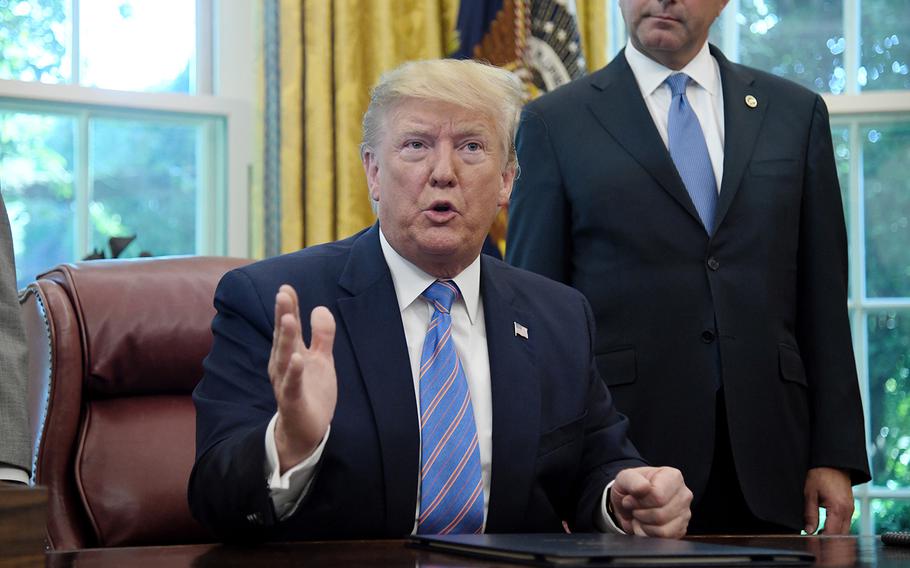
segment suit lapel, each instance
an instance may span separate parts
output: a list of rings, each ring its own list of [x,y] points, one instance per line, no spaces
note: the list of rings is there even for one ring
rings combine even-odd
[[[490,366],[493,422],[492,433],[492,476],[489,509],[486,527],[488,532],[501,531],[503,527],[521,526],[533,480],[538,443],[540,408],[540,392],[532,347],[534,329],[531,315],[516,304],[514,294],[502,266],[482,255],[481,284]],[[530,339],[519,338],[514,331],[516,322],[528,327]]]
[[[768,95],[754,84],[754,78],[747,68],[730,63],[716,47],[710,46],[711,53],[717,61],[720,69],[724,103],[724,127],[725,133],[723,177],[715,217],[715,227],[719,228],[733,201],[751,157],[765,114],[770,103]],[[753,95],[759,104],[754,108],[749,107],[744,101],[748,95]]]
[[[604,128],[654,179],[666,191],[701,225],[700,219],[647,107],[633,73],[622,50],[608,66],[592,75],[590,84],[595,89],[602,92],[595,95],[587,106]]]
[[[393,283],[379,243],[377,224],[361,236],[353,246],[346,266],[338,284],[350,293],[350,297],[338,299],[338,308],[345,328],[350,338],[365,388],[371,404],[383,461],[387,526],[391,534],[404,534],[412,530],[416,504],[419,452],[418,418],[408,353]]]

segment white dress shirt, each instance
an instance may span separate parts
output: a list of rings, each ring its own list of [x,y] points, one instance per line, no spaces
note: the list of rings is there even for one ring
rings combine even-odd
[[[483,305],[480,293],[480,256],[453,279],[461,293],[451,308],[452,326],[452,337],[468,383],[477,431],[482,474],[484,505],[484,529],[489,506],[492,452],[492,402],[490,370]],[[419,385],[417,380],[424,340],[433,311],[431,304],[419,297],[436,279],[401,256],[388,242],[380,229],[380,245],[393,280],[408,349],[418,415],[420,411]],[[291,515],[307,491],[331,430],[329,429],[319,446],[310,457],[281,475],[274,437],[276,414],[269,423],[266,433],[266,472],[277,517],[284,519]],[[601,507],[601,515],[596,524],[601,530],[619,532],[605,508],[609,485],[604,492]],[[420,484],[418,479],[414,531],[419,514]],[[419,472],[419,454],[414,468]]]
[[[29,474],[24,470],[18,468],[12,467],[0,466],[0,481],[13,481],[25,484],[29,484]]]
[[[628,42],[626,46],[625,55],[650,113],[664,143],[668,147],[668,115],[672,97],[669,85],[663,82],[671,75],[677,73],[684,73],[692,79],[687,85],[686,96],[697,117],[704,135],[716,181],[717,190],[720,191],[723,171],[724,123],[723,97],[719,67],[716,60],[710,54],[707,42],[693,59],[679,71],[672,70],[649,58]]]

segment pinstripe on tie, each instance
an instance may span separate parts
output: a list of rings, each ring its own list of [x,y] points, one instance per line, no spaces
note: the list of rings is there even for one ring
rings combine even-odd
[[[709,235],[713,234],[714,217],[717,198],[717,186],[704,135],[697,118],[686,96],[686,86],[690,79],[688,75],[680,73],[669,76],[666,81],[671,90],[672,96],[668,118],[668,133],[670,154],[706,230]]]
[[[453,281],[435,281],[421,296],[435,307],[423,346],[419,376],[419,390],[421,413],[421,499],[417,533],[422,534],[481,533],[483,518],[483,492],[477,434],[470,394],[465,376],[452,339],[451,307],[460,292]]]

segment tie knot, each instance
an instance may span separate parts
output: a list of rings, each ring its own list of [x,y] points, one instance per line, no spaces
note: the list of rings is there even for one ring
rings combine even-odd
[[[456,284],[450,280],[437,280],[426,289],[421,295],[428,301],[434,304],[435,309],[443,313],[449,313],[452,305],[459,294],[459,291]]]
[[[679,74],[674,74],[668,77],[665,81],[669,86],[673,97],[685,94],[687,84],[690,79],[689,76],[683,73],[677,73]]]

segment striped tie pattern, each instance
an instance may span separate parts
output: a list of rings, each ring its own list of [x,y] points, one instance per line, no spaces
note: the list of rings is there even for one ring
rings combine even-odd
[[[423,347],[419,377],[421,416],[421,499],[417,533],[422,534],[481,533],[483,519],[483,493],[480,458],[476,428],[468,385],[452,339],[451,307],[460,292],[452,281],[435,281],[422,295],[434,308]]]
[[[690,79],[688,75],[680,73],[669,76],[666,81],[671,90],[672,98],[668,118],[668,133],[670,154],[706,230],[709,235],[713,234],[714,217],[717,198],[717,186],[704,135],[697,117],[686,96],[686,87]]]

